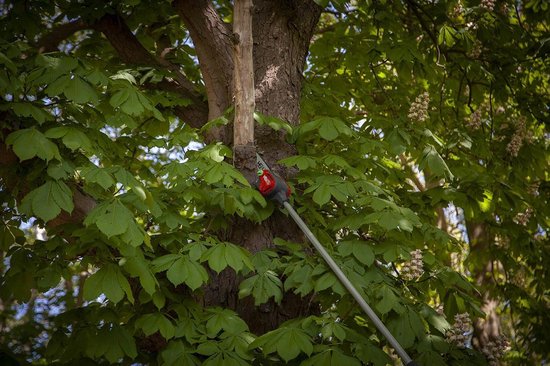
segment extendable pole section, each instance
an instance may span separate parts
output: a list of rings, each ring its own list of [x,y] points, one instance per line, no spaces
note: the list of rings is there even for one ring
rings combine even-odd
[[[347,277],[304,222],[288,201],[291,192],[289,187],[283,179],[273,173],[269,167],[261,157],[257,153],[258,177],[257,188],[264,197],[277,202],[285,207],[293,219],[325,261],[336,276],[360,306],[377,328],[389,342],[395,350],[406,366],[418,366],[411,358],[364,299]]]
[[[346,276],[341,269],[310,230],[308,227],[288,201],[284,201],[283,205],[296,223],[304,233],[343,285],[348,291],[375,325],[377,329],[381,332],[395,350],[406,366],[413,366],[417,365],[405,351],[376,314],[360,294],[355,287]]]

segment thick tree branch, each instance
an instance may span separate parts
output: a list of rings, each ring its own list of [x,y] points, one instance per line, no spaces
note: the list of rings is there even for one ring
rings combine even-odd
[[[142,45],[119,15],[104,15],[93,28],[103,33],[117,52],[120,58],[126,63],[142,65],[155,66],[162,68],[168,71],[175,81],[175,83],[167,80],[160,83],[153,84],[147,86],[151,89],[154,84],[158,88],[163,90],[175,92],[191,100],[193,104],[186,108],[176,108],[174,113],[194,127],[200,127],[208,120],[207,115],[207,107],[202,97],[195,89],[194,84],[185,77],[180,71],[178,66],[163,58],[152,54]]]
[[[184,107],[177,106],[172,109],[173,113],[190,126],[194,128],[201,128],[208,120],[208,106],[202,99],[190,97],[187,93],[177,82],[164,79],[162,81],[155,83],[147,83],[143,85],[146,89],[155,90],[160,90],[181,95],[184,98],[189,98],[193,103]]]
[[[194,127],[201,127],[207,120],[208,109],[201,95],[195,89],[194,84],[181,73],[178,66],[165,59],[162,55],[157,56],[152,54],[142,45],[119,15],[106,14],[94,24],[88,24],[81,20],[75,21],[60,25],[47,34],[40,38],[36,45],[40,52],[52,52],[57,50],[60,42],[69,37],[77,31],[85,29],[94,29],[104,34],[123,61],[129,64],[144,65],[162,68],[168,71],[176,82],[172,82],[167,80],[160,83],[147,85],[147,89],[159,89],[177,93],[191,100],[193,104],[185,108],[181,107],[175,108],[174,113]]]
[[[159,83],[147,85],[146,87],[178,93],[183,97],[191,99],[192,103],[189,107],[175,107],[173,111],[180,118],[193,127],[201,127],[207,120],[208,110],[206,104],[199,93],[194,90],[194,86],[179,70],[177,66],[162,58],[151,54],[137,39],[119,15],[104,15],[95,25],[86,24],[82,21],[77,21],[61,25],[42,37],[37,43],[40,52],[51,52],[57,50],[59,43],[79,30],[86,29],[92,29],[102,32],[109,41],[123,61],[130,64],[145,65],[162,68],[169,71],[175,81],[165,80]],[[95,207],[96,203],[93,198],[81,192],[75,187],[73,191],[74,209],[71,214],[63,212],[48,223],[48,227],[55,227],[70,223],[81,223],[89,212]],[[0,169],[9,169],[19,161],[14,153],[1,140],[0,145]],[[2,183],[5,190],[20,184],[16,180],[9,181],[3,178]],[[12,131],[2,131],[6,135]],[[19,191],[24,194],[24,187]]]
[[[103,33],[117,52],[122,61],[130,64],[145,65],[156,65],[158,63],[154,56],[140,43],[121,17],[118,15],[107,14],[102,17],[99,20],[94,26],[95,29]]]
[[[124,19],[118,15],[114,15],[106,14],[98,21],[94,28],[103,33],[117,52],[120,58],[125,62],[131,64],[155,66],[161,66],[170,71],[172,75],[179,85],[184,90],[190,95],[198,97],[198,93],[194,91],[194,85],[184,76],[176,65],[162,58],[151,54],[139,41],[131,31],[124,21]]]
[[[185,24],[194,43],[207,91],[209,110],[209,120],[218,117],[230,106],[232,97],[231,93],[233,68],[231,41],[232,34],[227,24],[224,23],[210,1],[206,0],[174,0],[173,5]]]
[[[45,53],[57,51],[60,43],[78,31],[90,28],[91,27],[80,19],[68,23],[62,24],[52,29],[52,31],[42,37],[38,41],[36,45],[39,53]]]

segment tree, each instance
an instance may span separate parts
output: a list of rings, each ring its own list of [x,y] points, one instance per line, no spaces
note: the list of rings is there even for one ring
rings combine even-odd
[[[251,186],[256,150],[293,186],[292,202],[407,351],[423,365],[523,364],[547,359],[549,338],[543,327],[548,324],[549,218],[548,147],[549,53],[548,5],[543,1],[369,1],[255,0],[251,9],[256,121],[253,146],[233,146],[234,48],[243,41],[233,28],[233,2],[201,0],[150,1],[129,0],[80,2],[35,0],[2,2],[0,56],[1,122],[0,157],[2,209],[0,319],[1,358],[17,363],[56,364],[289,364],[389,364],[392,352],[288,217]],[[507,335],[511,350],[501,358]]]

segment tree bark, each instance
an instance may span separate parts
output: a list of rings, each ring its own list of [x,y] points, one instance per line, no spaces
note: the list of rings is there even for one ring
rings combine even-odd
[[[490,255],[491,247],[494,243],[494,236],[489,231],[486,223],[467,223],[468,236],[470,241],[471,255],[476,258],[477,263],[473,263],[473,271],[472,276],[476,278],[477,284],[480,288],[487,289],[495,285],[492,273],[493,269],[493,262]],[[474,322],[474,330],[473,343],[474,347],[481,351],[487,345],[489,341],[495,341],[501,334],[501,322],[498,313],[498,308],[499,304],[498,300],[492,297],[488,290],[482,296],[483,303],[481,309],[486,315],[485,319],[479,319]]]
[[[295,125],[299,124],[300,106],[300,96],[303,79],[303,71],[311,38],[322,9],[312,1],[296,0],[288,1],[255,0],[253,10],[254,70],[256,111],[279,118]],[[291,241],[305,243],[306,241],[301,231],[287,216],[276,210],[272,217],[260,225],[251,226],[249,222],[241,219],[236,220],[230,240],[239,243],[252,252],[273,247],[273,238],[278,237]],[[258,334],[264,333],[275,328],[288,319],[317,312],[318,308],[307,298],[302,298],[291,293],[286,293],[280,305],[270,302],[259,308],[254,308],[252,303],[243,302],[237,310],[241,316],[249,325],[252,331]],[[264,158],[278,174],[288,178],[288,173],[275,164],[278,160],[295,154],[295,147],[287,143],[283,132],[276,132],[268,126],[255,126],[255,143]]]
[[[256,110],[261,113],[279,118],[295,125],[299,124],[300,106],[300,95],[303,79],[303,71],[311,37],[322,9],[312,1],[283,1],[255,0],[252,19],[254,47],[253,52]],[[318,308],[307,298],[302,298],[291,293],[286,293],[280,306],[271,301],[257,308],[251,299],[238,300],[238,280],[224,273],[225,277],[214,292],[205,293],[206,304],[218,304],[221,296],[231,308],[235,308],[254,333],[261,334],[273,329],[288,319],[317,312]],[[276,210],[272,217],[260,224],[254,224],[239,218],[235,218],[230,232],[225,239],[241,245],[253,253],[273,247],[273,239],[277,237],[296,242],[307,242],[299,229],[287,216]],[[288,177],[288,173],[276,165],[277,160],[295,154],[295,148],[286,142],[284,133],[275,131],[266,126],[255,126],[255,145],[266,160],[279,175]]]
[[[234,66],[234,84],[235,106],[235,114],[233,126],[233,146],[235,166],[244,174],[248,181],[253,182],[255,179],[256,163],[254,137],[254,111],[255,107],[254,92],[253,44],[252,27],[252,0],[235,0],[234,5],[233,26],[234,32],[233,36],[234,46],[233,58]]]
[[[193,41],[206,88],[209,110],[208,120],[212,120],[222,115],[232,102],[232,89],[233,67],[231,44],[231,31],[228,25],[224,23],[211,2],[207,0],[177,0],[172,4],[185,24]],[[220,141],[226,141],[225,130],[219,130],[214,138]]]
[[[255,0],[252,13],[253,60],[255,88],[255,105],[258,112],[285,120],[292,125],[299,124],[300,106],[300,95],[303,78],[302,74],[311,38],[322,9],[311,0]],[[208,96],[209,120],[218,117],[231,105],[235,90],[233,83],[234,62],[231,56],[231,40],[236,40],[226,24],[220,18],[211,2],[204,0],[175,0],[174,5],[188,29],[196,49]],[[288,319],[316,311],[310,308],[310,300],[286,293],[281,305],[270,302],[258,308],[254,306],[252,299],[238,300],[238,285],[240,280],[230,271],[225,271],[214,278],[204,292],[203,303],[207,306],[221,305],[235,309],[248,324],[252,332],[261,334],[273,329]],[[222,239],[241,245],[253,253],[273,246],[273,238],[278,237],[297,242],[305,242],[303,235],[290,219],[276,210],[272,217],[259,225],[240,218],[234,218],[230,231],[225,235],[220,235]],[[283,176],[288,174],[274,163],[295,153],[294,147],[286,142],[284,133],[274,131],[266,126],[255,126],[254,143],[275,172]],[[213,136],[216,140],[231,144],[232,137],[227,130],[219,129]],[[237,160],[237,167],[242,171],[252,168],[247,164],[241,166]]]
[[[252,43],[252,0],[235,0],[234,7],[234,58],[235,114],[234,129],[233,133],[234,139],[234,148],[254,143],[254,117],[253,117],[255,105],[254,96],[254,85]]]

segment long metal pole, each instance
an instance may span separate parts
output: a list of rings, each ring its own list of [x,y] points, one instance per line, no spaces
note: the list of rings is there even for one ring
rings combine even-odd
[[[286,201],[282,203],[286,209],[294,220],[310,241],[343,285],[349,292],[378,329],[384,336],[395,350],[406,366],[415,366],[416,364],[401,346],[397,340],[393,336],[384,324],[368,304],[346,276],[341,269],[325,249],[291,205]]]

